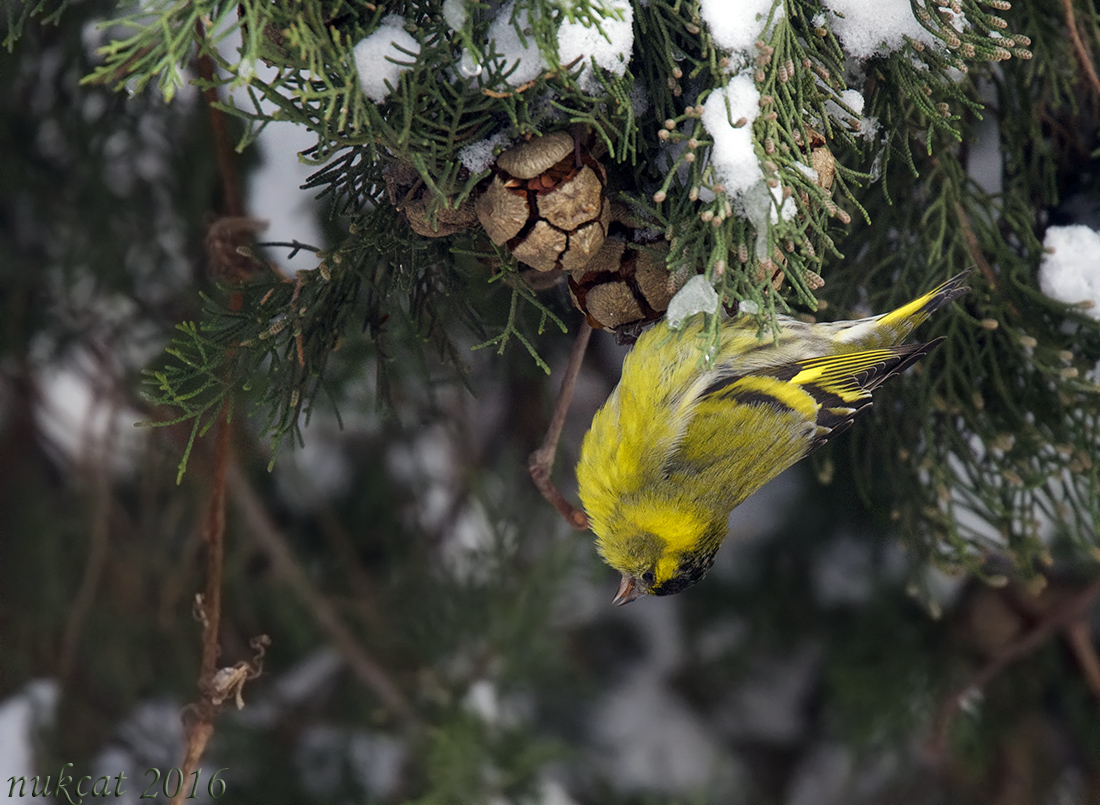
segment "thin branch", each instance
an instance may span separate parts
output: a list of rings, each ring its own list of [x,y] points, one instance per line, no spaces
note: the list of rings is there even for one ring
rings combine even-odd
[[[973,229],[968,216],[960,202],[956,201],[955,208],[960,224],[971,258],[978,267],[989,284],[991,289],[995,290],[997,286],[997,281],[994,271],[982,253],[980,243]]]
[[[110,518],[113,506],[113,498],[111,493],[110,452],[116,441],[119,416],[112,403],[107,412],[108,429],[98,441],[97,449],[93,451],[84,469],[92,481],[94,504],[92,513],[88,555],[81,581],[69,610],[61,645],[59,664],[59,676],[66,680],[73,670],[76,659],[81,631],[87,615],[94,601],[109,553]],[[100,411],[94,404],[89,410],[89,419]],[[104,376],[111,376],[110,370],[104,366]]]
[[[196,70],[201,81],[209,85],[203,91],[203,96],[209,110],[214,148],[223,188],[224,213],[229,216],[243,216],[246,211],[232,143],[228,132],[225,115],[218,108],[220,100],[216,83],[216,67],[213,59],[202,51],[205,41],[205,30],[200,19],[196,24],[196,40],[199,44],[200,53],[196,60]]]
[[[1062,0],[1067,26],[1076,56],[1087,79],[1092,91],[1094,103],[1100,104],[1100,77],[1092,60],[1089,51],[1081,37],[1078,29],[1072,0]]]
[[[188,774],[199,768],[199,764],[214,730],[213,719],[200,718],[192,723],[185,722],[185,731],[187,742],[186,750],[182,768]],[[172,805],[181,805],[185,798],[186,790],[182,790],[172,801]]]
[[[184,778],[197,769],[213,731],[214,720],[222,708],[224,698],[216,677],[221,648],[219,643],[223,573],[227,471],[230,460],[230,423],[231,397],[226,397],[217,420],[213,478],[204,526],[204,540],[206,551],[206,589],[195,609],[202,622],[202,655],[199,681],[200,699],[186,711],[192,716],[184,719],[187,747],[182,767]],[[213,142],[223,186],[225,212],[231,216],[244,216],[244,207],[239,176],[224,117],[218,106],[220,101],[216,86],[209,86],[203,93],[210,116]],[[205,30],[200,20],[196,25],[196,40],[199,50],[195,68],[202,79],[213,84],[216,71],[213,59],[205,52]],[[186,791],[180,790],[171,805],[182,805]]]
[[[229,484],[234,502],[243,516],[250,532],[268,556],[277,571],[304,601],[316,620],[348,663],[355,676],[367,687],[398,720],[408,723],[413,721],[413,712],[405,696],[380,665],[361,646],[356,637],[344,622],[331,602],[317,591],[255,491],[248,482],[238,466],[230,467]]]
[[[1064,635],[1080,667],[1081,672],[1088,687],[1096,700],[1100,704],[1100,661],[1092,637],[1090,623],[1084,618],[1080,618],[1073,621],[1065,627]]]
[[[589,527],[586,514],[568,501],[564,497],[551,480],[551,473],[566,415],[570,406],[575,385],[592,331],[591,325],[583,321],[574,343],[550,424],[542,444],[529,457],[528,470],[535,485],[546,499],[553,504],[572,527],[583,531]]]
[[[198,701],[187,709],[193,718],[184,720],[187,747],[182,767],[184,778],[197,769],[213,731],[213,723],[221,708],[215,676],[221,649],[219,642],[224,549],[226,480],[230,456],[230,402],[227,398],[222,407],[217,424],[214,471],[210,499],[208,503],[203,533],[206,552],[206,581],[205,592],[197,602],[196,609],[202,623],[202,655],[199,682],[200,696]],[[171,805],[182,805],[186,792],[182,789],[173,800]]]
[[[377,596],[374,592],[375,586],[363,567],[351,537],[327,502],[319,504],[316,514],[319,533],[324,536],[346,574],[357,604],[357,610],[371,628],[382,628],[384,621],[382,614],[379,610]]]
[[[1100,575],[1090,584],[1064,603],[1052,609],[1027,633],[993,657],[973,674],[966,684],[955,690],[942,704],[934,722],[928,746],[929,755],[936,762],[944,757],[951,726],[965,698],[979,691],[1009,666],[1026,656],[1043,644],[1054,634],[1082,618],[1100,595]]]
[[[228,399],[223,403],[217,426],[214,472],[204,531],[204,541],[206,549],[206,585],[203,600],[203,650],[200,683],[204,688],[216,671],[220,648],[218,637],[220,631],[222,578],[223,574],[226,488],[227,470],[230,458],[229,441],[231,429],[229,420],[230,404]]]

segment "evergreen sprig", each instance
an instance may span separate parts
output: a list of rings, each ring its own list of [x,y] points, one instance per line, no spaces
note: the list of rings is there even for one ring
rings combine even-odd
[[[1100,386],[1090,372],[1100,353],[1100,324],[1084,312],[1050,300],[1035,288],[1035,270],[1044,252],[1037,233],[1037,210],[1053,201],[1045,177],[1056,159],[1050,148],[1032,150],[1020,133],[1039,130],[1044,110],[1034,102],[1043,87],[1022,88],[1018,76],[1006,71],[995,75],[1006,167],[1004,191],[995,195],[980,187],[967,171],[966,153],[954,148],[936,147],[934,156],[914,156],[914,169],[874,189],[883,197],[923,199],[923,213],[918,227],[901,220],[905,207],[867,201],[881,210],[874,227],[856,229],[851,235],[876,262],[857,261],[850,270],[861,271],[860,284],[872,290],[866,300],[876,311],[904,301],[912,288],[926,287],[967,264],[974,265],[971,294],[959,301],[959,314],[933,321],[926,336],[946,335],[950,347],[906,379],[905,410],[927,412],[919,419],[878,407],[874,420],[849,441],[862,486],[875,498],[890,496],[890,516],[916,554],[950,570],[961,568],[995,580],[1016,576],[1030,578],[1043,571],[1057,555],[1094,557],[1100,520],[1100,477],[1092,458],[1100,424]],[[970,141],[975,117],[960,118]]]
[[[218,402],[234,385],[261,387],[268,428],[277,441],[297,431],[317,392],[326,363],[355,309],[361,312],[382,356],[387,355],[388,318],[395,315],[460,367],[464,358],[447,331],[458,320],[480,333],[480,348],[519,342],[543,369],[537,339],[547,322],[565,325],[529,286],[511,255],[469,232],[432,242],[412,235],[392,207],[405,191],[425,200],[427,221],[469,202],[488,172],[467,168],[461,149],[495,135],[503,143],[573,124],[592,132],[616,196],[666,235],[669,272],[682,279],[702,269],[727,303],[754,302],[764,331],[793,304],[816,309],[816,274],[842,278],[863,254],[889,254],[851,288],[897,273],[888,284],[911,293],[967,263],[988,261],[978,280],[995,289],[1005,307],[957,326],[958,363],[910,383],[910,405],[939,412],[900,429],[914,460],[884,459],[901,487],[918,489],[898,516],[935,560],[981,571],[997,541],[981,530],[960,525],[959,507],[998,527],[1021,568],[1043,555],[1033,520],[1069,505],[1077,528],[1090,522],[1087,472],[1065,479],[1083,444],[1063,430],[1092,433],[1090,389],[1066,375],[1053,307],[1026,294],[1025,272],[1039,254],[1031,220],[1020,206],[1004,205],[1000,221],[986,214],[991,203],[966,176],[964,142],[982,109],[970,73],[984,63],[1062,48],[1042,23],[1031,36],[1009,33],[1006,21],[974,0],[914,9],[936,44],[916,43],[855,67],[811,0],[773,4],[750,63],[736,65],[714,42],[694,2],[634,3],[635,36],[646,41],[621,77],[594,68],[595,85],[580,85],[584,64],[561,64],[556,48],[556,28],[564,18],[596,26],[618,14],[615,4],[518,0],[510,20],[518,36],[537,45],[547,66],[522,87],[510,84],[511,66],[487,37],[496,10],[469,2],[460,30],[452,31],[439,3],[425,0],[388,5],[304,2],[293,7],[253,1],[231,6],[211,1],[161,10],[156,25],[137,15],[122,20],[134,33],[104,50],[106,62],[91,78],[139,86],[155,77],[169,95],[198,40],[204,50],[234,26],[242,31],[240,54],[219,60],[223,83],[247,84],[250,108],[234,110],[247,122],[242,148],[275,119],[306,126],[318,140],[303,156],[320,167],[306,185],[330,196],[335,212],[355,222],[346,241],[325,256],[321,270],[250,292],[240,312],[211,307],[204,325],[185,327],[173,354],[183,363],[176,373],[154,374],[163,403],[175,400],[200,433]],[[711,161],[712,139],[700,122],[702,106],[736,69],[749,69],[762,102],[750,132],[766,185],[762,220],[746,218],[746,204],[726,193]],[[386,24],[398,15],[419,51],[394,58],[406,68],[383,103],[370,102],[360,88],[352,53],[354,45]],[[1034,371],[1068,401],[1043,424],[1021,422],[1011,394]],[[459,270],[454,256],[465,257],[481,282],[505,284],[511,293],[501,323],[484,322],[474,306],[454,300],[474,277]],[[975,439],[997,441],[997,433],[1033,431],[1062,445],[1019,467],[1011,456],[964,449]],[[901,191],[926,199],[919,228],[893,218]],[[1043,72],[1051,103],[1075,103],[1064,75]],[[1025,83],[996,80],[1003,98],[1020,104],[1034,96]],[[972,381],[995,353],[1004,376],[977,391]],[[1040,144],[1034,152],[1007,158],[1033,160],[1028,170],[1049,171]],[[845,234],[862,233],[860,254],[845,256]],[[990,255],[1006,226],[1015,234],[1014,245]],[[259,58],[275,69],[272,78],[258,78],[251,66]],[[861,86],[866,108],[852,108],[849,84]],[[1038,114],[1004,122],[1038,129]],[[410,172],[416,181],[397,190],[396,171]],[[379,361],[379,392],[386,394],[385,359]],[[1038,363],[1020,346],[1036,339]],[[538,320],[530,331],[523,309],[532,308]],[[705,330],[714,339],[720,325],[715,315]],[[1027,311],[1019,322],[1003,311]],[[481,69],[462,70],[464,57]]]
[[[665,47],[639,49],[630,70],[621,78],[597,70],[600,92],[584,92],[576,81],[582,65],[562,65],[557,59],[555,30],[562,18],[599,26],[600,20],[622,15],[614,3],[525,1],[516,3],[511,20],[521,38],[528,37],[537,44],[549,68],[522,88],[508,85],[509,66],[486,41],[493,16],[486,7],[468,3],[461,31],[452,31],[436,2],[408,2],[389,7],[304,3],[291,9],[256,2],[240,4],[239,22],[230,22],[224,6],[210,2],[164,13],[161,23],[105,50],[107,62],[95,76],[122,78],[128,69],[160,74],[162,85],[170,88],[187,53],[181,31],[205,19],[239,25],[244,36],[239,60],[221,62],[227,81],[248,83],[253,109],[238,111],[250,124],[243,147],[271,120],[289,120],[309,127],[319,138],[308,157],[326,166],[310,182],[333,193],[343,211],[382,200],[378,169],[395,162],[413,165],[432,198],[432,208],[461,205],[484,176],[464,169],[459,150],[499,130],[511,138],[543,131],[554,115],[595,132],[613,163],[659,165],[667,145],[690,139],[709,144],[696,124],[665,144],[653,135],[652,122],[686,122],[711,89],[724,85],[730,65],[710,37],[695,5],[687,2],[636,4],[636,32]],[[670,268],[701,258],[711,278],[729,300],[751,298],[770,314],[786,305],[765,292],[778,261],[799,303],[816,306],[805,272],[835,248],[828,231],[830,217],[848,218],[826,191],[807,178],[805,167],[812,127],[821,127],[833,151],[852,145],[858,118],[851,111],[843,126],[828,105],[844,106],[844,53],[829,28],[810,24],[818,5],[805,1],[773,5],[757,61],[757,82],[768,106],[754,124],[754,135],[769,184],[794,197],[800,215],[756,223],[755,237],[747,236],[737,213],[721,193],[695,210],[715,227],[697,227],[676,216],[671,236],[684,247],[670,254]],[[900,87],[913,104],[902,129],[925,127],[928,149],[939,130],[958,136],[942,95],[971,107],[975,102],[945,77],[946,68],[966,69],[965,59],[1003,58],[1023,46],[1002,31],[1006,24],[968,0],[964,26],[958,23],[965,8],[918,10],[924,25],[945,43],[943,48],[912,46],[923,67],[917,68],[910,53],[896,53],[883,61],[885,84]],[[372,104],[359,89],[350,55],[351,47],[396,12],[420,48],[385,104]],[[668,196],[674,175],[684,169],[685,152],[667,155],[664,175],[636,176],[641,186],[623,190],[642,199],[645,185],[658,182],[657,196]],[[704,158],[693,164],[679,191],[718,185]],[[844,164],[837,171],[837,192],[857,206],[851,186],[861,175]],[[630,93],[636,75],[645,83],[651,109],[639,120]],[[248,66],[260,57],[278,70],[274,78],[260,81]],[[735,252],[746,267],[741,278],[723,278],[729,255]],[[464,55],[479,59],[479,75],[464,78],[459,63]],[[363,182],[361,171],[341,170],[354,162],[376,172],[372,182]],[[889,144],[908,157],[909,135]],[[684,81],[691,82],[694,98],[684,97]],[[991,33],[1005,40],[992,45]]]
[[[72,0],[11,0],[4,4],[4,20],[6,32],[3,41],[3,46],[9,53],[13,52],[16,43],[22,35],[26,24],[38,16],[41,25],[57,25],[63,13]]]
[[[203,435],[214,423],[223,404],[231,402],[238,391],[259,390],[256,406],[265,416],[263,430],[272,436],[277,447],[288,434],[300,437],[300,420],[309,416],[328,361],[346,330],[360,282],[359,273],[339,268],[300,273],[294,280],[267,280],[237,290],[238,300],[231,305],[206,296],[203,323],[184,322],[166,352],[172,359],[161,368],[146,370],[150,402],[180,409],[180,415],[170,420],[149,424],[168,425],[191,421],[192,429],[179,466],[180,476],[186,468],[195,439]]]

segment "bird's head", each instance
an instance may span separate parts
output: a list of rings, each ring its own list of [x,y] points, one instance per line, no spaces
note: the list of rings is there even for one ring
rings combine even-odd
[[[705,553],[677,556],[673,562],[659,560],[650,568],[633,573],[623,571],[619,587],[613,602],[616,606],[629,603],[643,595],[654,595],[661,596],[679,593],[701,581],[713,564],[717,551],[715,549]]]
[[[605,542],[600,548],[605,560],[622,574],[621,582],[613,603],[619,605],[629,603],[644,595],[664,596],[681,592],[701,580],[713,564],[719,543],[705,540],[678,550],[665,540],[652,534],[643,533],[614,545]]]

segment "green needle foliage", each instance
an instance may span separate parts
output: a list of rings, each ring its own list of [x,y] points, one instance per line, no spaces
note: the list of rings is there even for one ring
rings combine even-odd
[[[911,743],[949,694],[996,650],[966,652],[966,607],[1049,583],[1064,596],[1078,593],[1100,554],[1100,324],[1087,309],[1052,301],[1037,286],[1046,227],[1062,220],[1068,194],[1095,208],[1097,105],[1085,64],[1100,64],[1100,14],[1088,0],[1073,1],[1078,37],[1069,37],[1063,0],[913,2],[914,15],[929,36],[864,60],[846,53],[837,15],[814,0],[777,0],[768,7],[750,55],[723,51],[694,0],[515,0],[507,23],[544,61],[532,80],[516,84],[506,46],[489,38],[507,4],[470,0],[82,3],[40,1],[7,6],[0,82],[16,75],[0,152],[25,155],[0,177],[1,380],[65,353],[94,322],[98,336],[132,314],[176,329],[147,336],[157,347],[132,419],[157,420],[156,443],[178,468],[126,483],[108,507],[95,490],[58,490],[45,448],[0,487],[0,522],[15,547],[0,589],[19,681],[53,673],[110,693],[109,719],[86,699],[67,713],[59,749],[101,747],[155,681],[191,695],[196,658],[188,618],[199,529],[181,512],[204,495],[202,437],[230,406],[241,468],[271,467],[281,448],[363,414],[371,397],[392,420],[327,447],[353,469],[346,491],[323,489],[325,504],[302,505],[281,475],[250,475],[303,569],[409,702],[419,727],[408,732],[352,679],[332,684],[317,721],[386,735],[405,751],[400,786],[376,796],[382,802],[537,801],[548,768],[584,768],[564,786],[601,802],[728,801],[689,786],[668,798],[625,791],[562,738],[588,731],[593,701],[629,680],[646,641],[621,619],[587,620],[575,544],[554,533],[521,470],[544,425],[545,372],[561,365],[578,318],[563,283],[525,267],[475,225],[436,238],[414,232],[407,209],[422,201],[426,223],[443,227],[478,198],[495,168],[464,149],[502,150],[542,133],[573,131],[607,172],[606,194],[634,216],[632,249],[659,243],[676,282],[703,273],[727,309],[755,310],[765,339],[780,313],[823,320],[881,313],[969,267],[971,291],[916,334],[947,342],[883,393],[850,433],[815,459],[819,486],[789,504],[781,541],[751,545],[681,602],[683,655],[660,669],[661,680],[730,745],[743,739],[715,715],[763,654],[801,651],[818,658],[802,742],[848,740],[862,749]],[[189,252],[219,189],[206,149],[207,122],[188,85],[200,54],[217,63],[216,90],[243,89],[247,103],[230,107],[243,156],[270,122],[300,126],[314,137],[300,159],[316,167],[305,187],[327,203],[329,232],[311,269],[287,277],[259,261],[249,281],[203,288],[200,255]],[[1064,712],[1059,728],[1094,776],[1098,731],[1074,660],[1053,643],[988,687],[988,703],[956,718],[973,791],[994,778],[1008,732],[1033,732],[1022,714]],[[264,552],[242,539],[227,543],[228,647],[264,630],[277,634],[273,676],[327,639]],[[742,123],[763,177],[756,205],[729,191],[715,161],[719,138],[702,124],[706,103],[746,76],[760,97],[758,114]],[[252,767],[255,796],[317,799],[292,768],[295,710],[261,742],[248,724],[220,722],[243,781]],[[902,569],[891,566],[894,538],[869,547],[868,593],[860,603],[827,603],[814,596],[828,552],[850,534],[895,536],[908,550]],[[496,422],[498,436],[457,459],[451,486],[394,467],[438,430],[461,442],[468,406]],[[557,32],[565,21],[607,30],[630,10],[635,46],[621,73],[559,58]],[[386,26],[401,28],[417,45],[392,57],[404,68],[382,103],[365,95],[353,48]],[[109,544],[109,606],[72,606],[85,580],[84,514]],[[74,61],[57,73],[19,60],[20,41],[42,35]],[[935,596],[933,569],[980,577],[957,608]],[[15,439],[34,412],[1,409],[0,437]],[[17,506],[45,487],[60,496],[59,513]],[[345,751],[338,795],[363,799]],[[487,687],[504,703],[492,719],[470,704]],[[152,152],[187,180],[135,169]],[[756,779],[760,802],[787,801],[791,790]],[[105,634],[94,658],[63,635]],[[446,553],[474,530],[486,538],[478,551]],[[15,619],[32,580],[41,611]],[[57,669],[55,642],[86,662]],[[950,622],[942,625],[909,600],[916,592]],[[102,46],[94,64],[84,46],[96,21]],[[57,112],[36,117],[36,100],[57,94]],[[256,530],[245,515],[231,508],[229,529]],[[132,669],[133,645],[162,647]],[[653,723],[607,756],[665,729]],[[559,471],[581,437],[567,429]],[[1016,613],[1015,636],[1043,616]],[[806,747],[763,748],[792,758]],[[85,297],[128,303],[95,309]],[[606,352],[594,350],[609,386]],[[992,183],[978,163],[998,164]]]
[[[958,126],[970,148],[942,144],[921,155],[910,153],[912,172],[896,175],[872,189],[865,203],[880,211],[872,223],[854,227],[849,238],[868,258],[844,264],[840,272],[864,288],[866,305],[884,311],[909,296],[908,289],[972,264],[972,293],[960,301],[957,315],[932,322],[927,335],[947,335],[949,346],[908,379],[904,411],[877,410],[875,424],[855,434],[849,444],[863,483],[875,500],[890,497],[889,516],[919,555],[949,570],[961,567],[1002,583],[1005,576],[1031,577],[1048,569],[1055,556],[1092,562],[1100,545],[1100,470],[1094,464],[1100,417],[1100,378],[1094,370],[1100,351],[1100,324],[1084,310],[1068,307],[1041,294],[1036,286],[1036,268],[1044,255],[1040,235],[1047,209],[1058,201],[1055,176],[1070,153],[1079,152],[1078,165],[1086,164],[1090,133],[1051,126],[1056,118],[1077,113],[1080,94],[1066,74],[1038,57],[983,75],[986,102],[998,125],[986,133],[1003,158],[1003,191],[992,194],[968,174],[982,119],[976,109],[960,117]],[[1055,5],[1027,4],[1031,49],[1058,59],[1072,59],[1063,31],[1049,23]],[[900,200],[919,199],[920,210]]]
[[[1094,545],[1097,490],[1088,450],[1095,434],[1095,387],[1084,375],[1097,346],[1095,321],[1054,304],[1033,290],[1039,252],[1036,210],[1057,200],[1031,174],[1052,177],[1054,153],[1043,148],[1043,114],[1077,104],[1072,74],[1048,69],[1073,58],[1060,31],[1031,3],[1021,18],[1026,35],[1010,33],[998,3],[961,2],[915,12],[937,45],[916,42],[855,68],[816,2],[774,3],[748,65],[717,47],[694,2],[634,3],[635,54],[620,76],[597,68],[596,90],[579,82],[585,65],[560,63],[555,36],[563,19],[595,25],[622,17],[623,7],[605,3],[520,0],[509,18],[520,36],[537,46],[547,68],[521,87],[508,83],[513,67],[488,37],[499,6],[461,2],[461,29],[453,30],[441,2],[366,3],[317,1],[294,4],[197,2],[146,9],[115,21],[129,33],[112,39],[88,81],[139,89],[154,81],[169,101],[196,52],[217,58],[222,84],[247,86],[251,108],[228,108],[246,122],[239,146],[245,149],[269,121],[290,121],[313,131],[318,142],[302,156],[320,166],[308,185],[331,200],[333,213],[348,223],[346,240],[321,256],[317,271],[248,286],[236,311],[209,299],[202,323],[182,325],[166,366],[151,372],[155,401],[181,410],[177,421],[192,420],[191,440],[205,431],[234,389],[255,389],[255,404],[276,444],[299,431],[324,383],[326,363],[354,320],[380,340],[392,315],[408,316],[424,341],[461,366],[451,324],[461,322],[483,334],[482,347],[519,342],[545,370],[537,342],[548,321],[565,330],[555,303],[532,291],[510,255],[470,232],[431,242],[412,233],[391,207],[390,172],[409,166],[427,201],[428,218],[467,203],[489,172],[464,166],[461,149],[494,136],[507,142],[572,125],[591,132],[604,154],[614,195],[665,232],[670,273],[683,278],[702,270],[727,303],[754,301],[765,330],[792,304],[815,310],[814,274],[826,276],[834,305],[862,294],[879,311],[967,265],[979,265],[966,313],[935,324],[952,337],[942,364],[910,380],[903,421],[867,427],[851,441],[866,489],[893,489],[891,515],[922,557],[980,572],[993,556],[1008,553],[1014,573],[1032,574],[1049,555],[1045,532],[1066,532],[1079,549]],[[713,143],[700,121],[704,103],[738,69],[750,71],[759,92],[761,112],[749,125],[771,196],[771,215],[756,221],[726,191],[708,155]],[[360,90],[352,46],[394,19],[396,15],[419,49],[395,60],[406,68],[384,103],[374,103]],[[999,198],[984,192],[966,173],[967,149],[984,109],[974,77],[996,89],[1004,133],[1007,186]],[[510,285],[511,299],[503,322],[485,322],[469,300],[479,283]],[[240,53],[228,60],[214,48],[233,29],[241,33]],[[857,113],[846,95],[853,80],[863,86],[867,107]],[[254,74],[259,60],[276,69],[268,80]],[[462,71],[463,57],[481,66],[476,77]],[[784,294],[770,288],[775,276],[785,279]],[[714,338],[720,319],[713,315],[707,333]]]

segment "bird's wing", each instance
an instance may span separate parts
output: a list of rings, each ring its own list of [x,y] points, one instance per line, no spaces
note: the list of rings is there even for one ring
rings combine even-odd
[[[871,404],[871,393],[886,379],[904,370],[938,344],[938,340],[925,343],[815,357],[757,370],[748,374],[716,374],[697,394],[682,438],[665,463],[665,476],[704,472],[715,473],[715,482],[735,490],[741,500],[759,486],[850,427],[855,417]]]
[[[830,439],[849,428],[857,414],[872,404],[871,395],[885,380],[902,372],[938,345],[943,338],[929,342],[833,355],[805,360],[784,368],[783,375],[789,375],[789,382],[810,394],[818,406],[816,418],[817,431],[807,453],[819,448]]]

